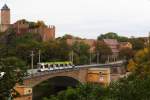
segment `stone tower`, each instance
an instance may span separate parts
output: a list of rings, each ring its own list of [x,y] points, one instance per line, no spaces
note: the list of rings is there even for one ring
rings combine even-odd
[[[1,12],[1,22],[2,26],[4,24],[10,24],[10,10],[6,4],[2,7]]]
[[[1,12],[1,26],[0,31],[3,32],[7,30],[9,28],[10,24],[10,10],[6,4],[2,7]]]

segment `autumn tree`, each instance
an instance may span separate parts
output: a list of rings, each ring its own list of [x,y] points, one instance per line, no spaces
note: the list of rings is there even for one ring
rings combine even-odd
[[[121,58],[125,58],[128,62],[129,59],[133,58],[134,54],[134,51],[130,48],[124,48],[120,49],[119,53],[119,57]]]
[[[134,74],[135,73],[141,77],[143,77],[149,75],[150,75],[150,66],[149,68],[150,64],[150,60],[149,53],[150,55],[149,50],[150,49],[146,48],[145,49],[138,51],[135,56],[133,60],[130,61],[128,65],[128,69],[133,69],[131,70]]]

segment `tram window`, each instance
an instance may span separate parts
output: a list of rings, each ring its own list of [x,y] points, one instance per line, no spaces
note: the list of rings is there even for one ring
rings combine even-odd
[[[60,65],[56,64],[55,63],[56,67],[60,67],[58,66]]]
[[[50,65],[50,67],[53,67],[53,65]]]
[[[63,64],[60,64],[61,67],[63,67]]]
[[[47,65],[46,63],[45,68],[48,68],[48,64]]]
[[[65,64],[65,66],[68,66],[68,64]]]
[[[42,64],[40,67],[41,68],[43,68]]]

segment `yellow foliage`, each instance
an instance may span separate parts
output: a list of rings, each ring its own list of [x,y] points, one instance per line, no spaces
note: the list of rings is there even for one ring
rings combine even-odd
[[[132,60],[130,60],[128,65],[127,66],[127,70],[131,72],[133,72],[136,68],[136,63]]]
[[[148,57],[149,53],[147,52],[149,52],[147,48],[144,49],[137,52],[134,58],[134,60],[130,60],[128,66],[127,67],[128,71],[131,71],[132,72],[136,70],[136,68],[139,68],[139,66],[142,67],[140,66],[141,64],[143,68],[142,69],[146,69],[144,68],[145,66],[146,63],[147,65]],[[140,70],[141,70],[141,69],[140,69]]]
[[[45,23],[42,21],[37,21],[36,25],[39,27],[44,26],[45,26]]]

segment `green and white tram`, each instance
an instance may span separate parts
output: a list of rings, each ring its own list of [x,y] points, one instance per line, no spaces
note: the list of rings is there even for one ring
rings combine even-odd
[[[38,72],[51,71],[58,70],[69,69],[74,68],[74,66],[72,62],[68,61],[63,61],[65,62],[44,62],[38,63]]]

